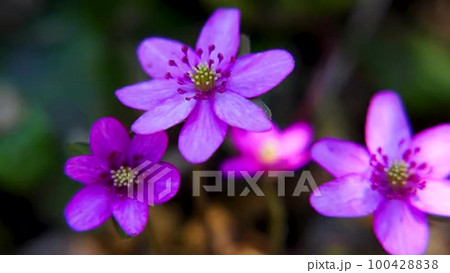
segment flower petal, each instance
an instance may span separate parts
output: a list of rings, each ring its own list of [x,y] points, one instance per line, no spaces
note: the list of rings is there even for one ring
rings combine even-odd
[[[251,175],[252,175],[259,171],[263,171],[266,169],[261,165],[254,159],[250,157],[244,156],[238,156],[240,157],[236,157],[230,158],[224,161],[221,165],[221,169],[224,174],[225,175],[229,176],[231,171],[232,174],[233,172],[234,177],[240,178],[242,177],[242,173],[240,172],[247,172]]]
[[[450,175],[450,124],[442,124],[423,131],[414,136],[412,140],[411,147],[415,148],[419,146],[420,150],[413,159],[419,164],[425,163],[431,167],[431,173],[428,174],[429,177],[438,178],[444,178]]]
[[[311,155],[314,160],[331,174],[336,177],[352,173],[364,173],[370,166],[370,158],[366,149],[359,145],[351,142],[329,138],[324,138],[314,144],[311,150]]]
[[[183,121],[191,112],[195,106],[197,101],[195,100],[186,100],[182,95],[176,95],[166,100],[159,105],[149,110],[144,114],[132,125],[132,129],[135,133],[142,134],[150,134],[161,131],[165,130]]]
[[[417,208],[422,211],[427,213],[450,217],[450,180],[439,180],[427,179],[426,183],[426,187],[422,190],[418,190],[417,195],[412,198],[411,199],[412,204]]]
[[[252,102],[235,93],[228,91],[221,94],[217,93],[215,97],[214,106],[214,111],[220,119],[232,126],[251,131],[266,131],[271,129],[272,125],[262,109]]]
[[[280,132],[276,125],[277,124],[272,123],[272,127],[270,130],[262,132],[254,132],[241,129],[236,127],[232,127],[230,131],[231,140],[235,148],[239,150],[243,154],[255,158],[259,157],[261,153],[261,150],[265,144],[269,141],[277,144],[279,143],[278,139],[280,134]],[[249,145],[250,142],[253,145]]]
[[[179,86],[177,82],[172,80],[151,80],[149,81],[141,82],[136,84],[124,87],[116,91],[116,95],[120,102],[125,105],[132,108],[140,110],[148,110],[153,108],[157,106],[167,99],[177,94],[177,90]]]
[[[180,184],[180,172],[172,165],[165,162],[160,162],[158,163],[150,163],[146,166],[142,166],[144,169],[138,174],[137,183],[138,187],[136,191],[132,192],[131,195],[140,202],[151,205],[160,204],[166,202],[175,196],[178,191]]]
[[[307,164],[311,160],[310,156],[308,152],[304,152],[294,155],[294,154],[281,158],[279,162],[274,163],[270,168],[270,170],[279,171],[277,170],[294,171],[298,169]]]
[[[391,254],[408,255],[416,255],[423,254],[426,250],[428,238],[428,228],[425,214],[413,207],[406,201],[393,199],[384,201],[376,211],[375,210],[373,221],[375,233],[378,239],[386,251]]]
[[[109,169],[106,162],[94,156],[90,155],[83,155],[79,156],[73,157],[66,161],[65,168],[65,172],[67,176],[74,180],[87,184],[104,182],[109,176]]]
[[[86,231],[98,227],[111,216],[111,204],[113,200],[113,195],[109,192],[105,186],[93,184],[85,187],[78,192],[71,200],[66,207],[65,212],[66,221],[71,228],[77,231]]]
[[[283,130],[280,136],[281,150],[283,157],[288,158],[292,158],[292,159],[302,153],[307,152],[308,147],[311,143],[313,136],[313,129],[309,124],[305,123],[296,123],[287,128]]]
[[[286,77],[291,73],[295,65],[294,60],[291,54],[284,50],[279,50],[275,49],[259,53],[249,54],[239,58],[237,60],[231,71],[231,75],[227,84],[227,89],[231,90],[247,98],[256,97],[261,95],[275,87]]]
[[[121,227],[127,234],[131,236],[135,236],[141,233],[144,229],[147,223],[149,210],[148,205],[137,200],[126,197],[116,197],[112,204],[112,212],[114,217]]]
[[[203,56],[207,56],[208,49],[210,45],[214,45],[215,48],[211,55],[211,60],[212,58],[217,65],[220,62],[217,56],[220,52],[224,56],[226,64],[230,59],[231,57],[235,57],[238,51],[240,38],[239,30],[240,26],[240,11],[235,8],[219,8],[210,17],[204,26],[197,41],[196,48],[201,48],[204,52]]]
[[[411,137],[411,131],[407,117],[401,99],[396,93],[389,91],[383,91],[376,94],[372,99],[369,106],[367,115],[365,133],[367,146],[371,154],[376,154],[378,148],[382,147],[382,152],[390,158],[398,158],[402,152],[399,146],[402,143],[408,144]]]
[[[113,155],[115,155],[122,158],[126,151],[129,140],[129,134],[127,130],[119,121],[114,118],[110,117],[106,117],[100,119],[94,123],[91,130],[90,137],[90,145],[93,155],[97,156],[101,158],[109,158]]]
[[[364,177],[360,175],[350,174],[326,183],[322,185],[313,192],[310,197],[310,203],[319,213],[327,216],[338,217],[357,217],[369,215],[375,211],[383,198],[378,192],[371,189],[371,183]]]
[[[181,61],[184,56],[182,49],[185,45],[177,41],[164,38],[153,37],[145,40],[140,44],[137,51],[138,57],[142,67],[147,74],[155,79],[164,79],[166,74],[169,73],[175,78],[180,77],[185,73],[191,69],[189,66]],[[195,52],[190,48],[188,47],[188,58],[191,62],[196,63],[197,59]],[[169,60],[172,60],[176,62],[176,66],[169,66]]]
[[[163,156],[166,150],[168,143],[168,137],[166,131],[163,131],[152,134],[142,135],[135,135],[130,142],[128,149],[128,161],[132,166],[136,166],[142,163],[143,161],[148,160],[152,162],[159,162]]]
[[[223,142],[227,133],[228,125],[218,118],[215,114],[212,108],[211,101],[203,100],[198,102],[196,108],[188,118],[180,133],[179,140],[179,149],[184,158],[190,162],[196,164],[201,163],[209,159],[212,155],[219,147]]]

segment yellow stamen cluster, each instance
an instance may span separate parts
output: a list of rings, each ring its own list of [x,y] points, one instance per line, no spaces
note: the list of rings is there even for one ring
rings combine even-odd
[[[221,75],[221,74],[216,72],[213,66],[210,67],[207,63],[200,63],[195,67],[193,71],[188,72],[188,74],[195,86],[197,90],[205,92],[207,92],[211,90],[215,87],[215,83]]]
[[[386,168],[385,171],[388,177],[389,181],[391,187],[396,188],[401,187],[406,185],[407,181],[411,174],[409,171],[409,165],[405,162],[402,160],[397,160],[399,161],[394,161],[390,168]]]
[[[272,163],[276,161],[278,157],[277,146],[275,142],[273,141],[267,141],[267,142],[263,144],[260,154],[260,157],[263,162],[268,163]]]
[[[122,166],[117,170],[111,170],[111,176],[113,180],[114,186],[119,186],[117,187],[123,186],[127,186],[132,185],[136,177],[136,173],[129,167],[126,167]]]

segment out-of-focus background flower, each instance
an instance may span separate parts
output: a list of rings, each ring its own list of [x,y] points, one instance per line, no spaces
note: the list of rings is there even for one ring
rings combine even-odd
[[[165,205],[150,208],[149,226],[140,236],[127,240],[120,239],[110,220],[96,230],[84,233],[73,232],[66,225],[63,215],[64,206],[82,185],[63,176],[63,164],[72,152],[68,143],[87,141],[90,127],[94,121],[104,116],[114,116],[128,126],[138,117],[139,113],[120,104],[113,94],[120,87],[148,79],[140,67],[135,53],[138,43],[146,37],[155,36],[169,37],[193,45],[204,22],[215,8],[223,6],[238,6],[242,13],[241,31],[250,37],[252,52],[275,48],[285,48],[296,58],[296,70],[279,86],[262,97],[271,109],[274,121],[283,128],[296,121],[310,121],[316,129],[316,138],[330,136],[364,142],[363,128],[367,105],[372,94],[381,89],[395,89],[402,95],[415,132],[450,120],[450,2],[446,0],[265,0],[198,0],[194,1],[156,0],[106,1],[96,0],[1,0],[0,5],[0,254],[150,254],[247,254],[272,253],[270,234],[270,212],[267,199],[250,194],[246,197],[227,197],[227,193],[202,193],[202,197],[192,197],[192,169],[201,167],[188,164],[177,151],[178,126],[169,130],[170,144],[165,159],[179,168],[182,173],[182,186],[177,196]],[[285,211],[285,222],[281,224],[281,254],[385,254],[372,232],[370,217],[355,219],[337,219],[320,216],[309,207],[307,193],[299,197],[285,196],[279,204]],[[450,254],[450,223],[446,218],[429,217],[431,234],[427,254]],[[225,157],[235,154],[228,140],[213,157],[200,168],[216,170]],[[311,170],[317,183],[322,183],[332,178],[314,164],[304,167]]]

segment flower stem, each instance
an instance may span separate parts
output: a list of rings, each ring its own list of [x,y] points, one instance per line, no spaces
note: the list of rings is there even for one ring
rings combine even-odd
[[[150,251],[152,255],[159,255],[163,254],[161,250],[160,243],[159,245],[157,233],[155,229],[155,225],[152,222],[152,217],[149,217],[148,224],[147,222],[148,228],[147,226],[148,234],[148,239],[150,243]],[[151,208],[149,211],[149,215],[151,212]]]
[[[200,218],[201,223],[205,231],[206,239],[206,246],[205,246],[207,254],[213,254],[215,253],[213,245],[213,233],[207,219],[207,213],[208,199],[207,192],[200,192],[200,196],[193,197],[194,199],[194,203],[196,211]],[[194,170],[196,171],[200,171],[204,168],[202,164],[199,164],[194,166]]]
[[[278,195],[276,188],[277,184],[268,177],[263,181],[264,192],[266,195],[267,203],[269,211],[269,249],[272,254],[281,254],[283,250],[285,241],[285,223],[286,219],[285,210],[284,206],[283,201]]]

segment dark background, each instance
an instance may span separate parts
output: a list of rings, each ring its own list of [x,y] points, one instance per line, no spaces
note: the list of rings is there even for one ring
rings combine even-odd
[[[182,186],[178,195],[166,204],[151,209],[148,228],[137,238],[126,240],[119,238],[110,220],[97,230],[76,234],[65,225],[63,210],[70,198],[82,185],[63,176],[63,164],[71,155],[70,142],[87,141],[91,123],[104,116],[114,116],[128,126],[141,114],[120,104],[113,92],[123,86],[147,79],[139,65],[135,53],[138,43],[146,37],[155,36],[169,37],[193,45],[203,24],[215,8],[223,6],[238,6],[242,13],[241,31],[250,37],[252,52],[281,47],[291,52],[296,60],[296,69],[282,84],[262,97],[273,113],[273,120],[282,127],[296,121],[310,121],[315,128],[315,137],[332,136],[362,142],[365,115],[369,99],[377,90],[394,89],[402,95],[415,132],[440,123],[450,122],[450,1],[444,0],[338,0],[281,0],[277,1],[235,0],[164,1],[160,0],[105,1],[93,0],[0,0],[0,254],[78,254],[82,253],[137,254],[159,253],[172,254],[241,254],[274,253],[270,245],[270,215],[265,198],[253,196],[229,198],[225,193],[216,193],[197,198],[191,196],[191,172],[194,167],[181,158],[177,149],[177,137],[180,126],[170,129],[170,145],[165,159],[180,168],[183,175]],[[321,217],[309,207],[307,193],[297,197],[281,198],[281,205],[286,211],[282,234],[282,248],[276,253],[299,254],[385,254],[373,234],[370,217],[355,219],[340,219]],[[430,217],[431,234],[427,254],[450,254],[450,222],[444,218]],[[224,158],[235,153],[227,142],[202,168],[215,170]],[[331,178],[313,163],[304,168],[311,170],[319,184]]]

